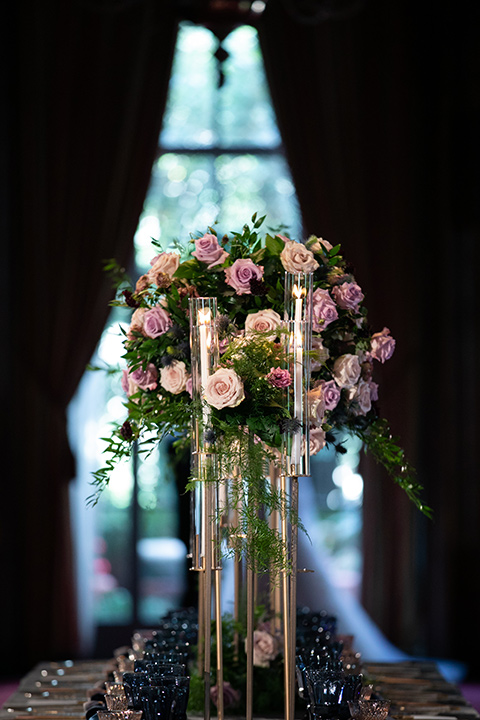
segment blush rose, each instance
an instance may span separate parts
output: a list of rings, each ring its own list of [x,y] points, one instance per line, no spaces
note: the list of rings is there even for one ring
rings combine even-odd
[[[316,261],[312,252],[302,244],[295,241],[287,241],[280,255],[280,259],[285,270],[292,273],[300,273],[298,272],[308,273],[312,272],[318,268],[319,266],[318,262]]]
[[[173,394],[178,394],[186,389],[186,385],[188,378],[186,367],[184,362],[175,360],[169,365],[160,370],[160,384],[164,389]]]
[[[235,407],[243,401],[244,397],[244,389],[242,380],[235,371],[228,368],[219,368],[216,372],[209,376],[205,384],[204,393],[205,400],[209,404],[217,409],[221,409],[227,407]]]
[[[266,333],[274,330],[281,325],[282,321],[281,317],[277,312],[272,309],[266,309],[247,315],[245,323],[245,332],[254,331]]]

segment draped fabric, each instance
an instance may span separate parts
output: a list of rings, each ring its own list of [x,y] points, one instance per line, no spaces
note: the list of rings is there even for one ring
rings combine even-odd
[[[167,9],[154,0],[131,2],[102,2],[94,0],[68,0],[64,2],[22,3],[10,19],[17,52],[10,63],[8,124],[10,185],[7,200],[9,304],[8,349],[4,377],[8,422],[0,547],[3,591],[1,618],[9,624],[3,631],[10,671],[29,669],[35,660],[72,655],[76,649],[75,592],[68,503],[69,481],[76,473],[66,434],[66,409],[102,332],[113,290],[103,271],[103,260],[113,257],[126,264],[133,250],[133,237],[144,200],[157,147],[176,34],[176,22]]]
[[[380,384],[380,408],[399,437],[425,488],[424,500],[435,509],[434,523],[417,513],[399,490],[367,456],[365,463],[363,604],[391,640],[406,651],[468,660],[472,674],[479,670],[475,647],[479,632],[474,597],[475,558],[480,550],[478,462],[474,439],[478,434],[478,296],[475,285],[480,243],[477,193],[479,180],[479,8],[463,0],[452,10],[433,7],[429,13],[412,2],[372,0],[355,6],[356,12],[317,23],[303,22],[296,10],[302,3],[273,1],[268,4],[259,31],[269,84],[307,232],[321,235],[334,244],[340,242],[365,293],[371,326],[380,331],[387,324],[398,343],[394,358],[376,371]]]

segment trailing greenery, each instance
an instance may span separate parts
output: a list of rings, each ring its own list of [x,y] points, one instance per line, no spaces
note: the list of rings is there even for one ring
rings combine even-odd
[[[293,523],[299,523],[289,502],[267,478],[270,461],[285,474],[285,444],[301,429],[292,411],[292,358],[289,353],[284,318],[285,272],[311,272],[313,288],[312,319],[311,379],[308,387],[310,444],[302,450],[313,455],[328,444],[343,452],[343,446],[335,440],[337,429],[358,435],[368,450],[425,515],[432,515],[421,499],[421,487],[402,449],[377,409],[378,387],[373,379],[375,363],[388,361],[396,345],[387,328],[375,333],[368,324],[364,296],[338,246],[332,247],[326,240],[312,236],[303,245],[273,231],[259,235],[264,219],[253,216],[251,225],[218,239],[214,228],[190,239],[191,251],[176,245],[178,252],[160,252],[152,259],[151,268],[132,285],[128,283],[123,269],[110,259],[106,267],[119,288],[113,304],[129,307],[134,311],[129,329],[125,334],[122,384],[127,396],[127,420],[113,428],[111,436],[105,439],[105,466],[93,474],[93,492],[88,501],[96,503],[117,462],[129,456],[135,445],[140,453],[148,453],[166,434],[173,435],[178,448],[188,444],[193,414],[201,425],[205,417],[208,427],[201,428],[218,460],[215,477],[228,480],[226,505],[218,510],[229,552],[243,554],[257,571],[288,567],[288,556],[279,532],[269,527],[269,515],[277,511]],[[202,388],[202,399],[192,398],[189,299],[193,297],[216,297],[218,308],[216,335],[219,345],[218,363],[212,376],[213,389]],[[220,398],[212,396],[223,392],[227,375],[232,394]],[[188,489],[199,481],[193,473]]]

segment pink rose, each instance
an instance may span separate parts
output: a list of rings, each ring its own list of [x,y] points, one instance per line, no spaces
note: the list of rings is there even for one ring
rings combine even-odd
[[[131,373],[131,380],[137,384],[140,389],[145,390],[154,390],[157,386],[158,372],[155,366],[151,363],[149,363],[144,371],[141,366]]]
[[[245,323],[245,332],[252,331],[267,333],[272,331],[281,325],[282,321],[281,317],[277,312],[272,309],[266,309],[247,315]]]
[[[334,380],[326,381],[322,381],[322,390],[325,403],[325,410],[333,410],[337,406],[341,396],[341,392],[337,386]]]
[[[235,371],[228,368],[219,368],[216,372],[209,376],[205,384],[204,392],[204,396],[207,403],[216,408],[221,409],[225,407],[235,407],[243,401],[244,397],[244,389],[242,381]]]
[[[336,286],[331,290],[339,307],[343,309],[356,311],[358,306],[364,298],[364,294],[356,282],[346,282]]]
[[[171,327],[172,323],[170,316],[159,304],[146,312],[144,316],[143,329],[145,335],[151,338],[156,338],[162,335]]]
[[[275,368],[272,367],[270,371],[266,377],[266,380],[273,386],[279,388],[285,388],[291,385],[292,379],[290,374],[288,370],[279,367]]]
[[[207,233],[202,237],[195,240],[195,251],[191,254],[198,260],[208,264],[208,269],[209,269],[216,265],[223,263],[229,254],[219,245],[217,237],[215,235]]]
[[[190,396],[190,398],[192,398],[193,392],[193,385],[192,376],[189,376],[186,382],[185,390],[187,391]]]
[[[300,273],[298,272],[308,273],[312,272],[319,267],[318,262],[316,261],[312,252],[302,244],[295,241],[288,240],[290,241],[285,242],[285,246],[280,255],[280,259],[285,270],[291,273]]]
[[[330,296],[328,291],[318,287],[313,294],[312,299],[312,313],[313,317],[312,328],[314,332],[320,332],[332,322],[338,318],[338,312],[335,303]]]
[[[274,636],[267,632],[262,630],[255,630],[254,633],[253,661],[255,666],[260,667],[269,667],[270,661],[276,658],[279,651],[278,641]]]
[[[181,361],[174,360],[171,364],[165,367],[160,370],[160,384],[164,389],[173,394],[178,394],[186,389],[186,385],[188,377],[187,375],[185,363]]]
[[[235,289],[238,295],[251,293],[250,286],[251,279],[261,280],[264,272],[264,268],[260,266],[255,265],[249,257],[248,259],[238,259],[229,267],[225,269],[226,279],[226,283]]]
[[[336,383],[340,388],[355,386],[360,376],[361,371],[361,367],[359,359],[356,355],[346,354],[337,358],[334,363],[333,370],[333,376]]]
[[[373,334],[371,341],[371,356],[382,363],[391,358],[395,349],[396,340],[391,337],[389,329],[385,327],[382,332]]]
[[[309,435],[309,452],[311,456],[315,455],[322,450],[325,445],[325,432],[321,427],[310,428]]]

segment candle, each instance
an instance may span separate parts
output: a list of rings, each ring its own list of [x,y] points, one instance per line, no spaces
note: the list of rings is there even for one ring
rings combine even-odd
[[[295,299],[295,310],[293,334],[294,364],[294,417],[303,425],[302,401],[303,399],[303,338],[302,331],[303,327],[302,322],[304,289],[295,284],[291,293]],[[302,433],[300,430],[293,434],[292,443],[291,463],[295,466],[295,473],[300,464],[301,454],[301,445]]]

